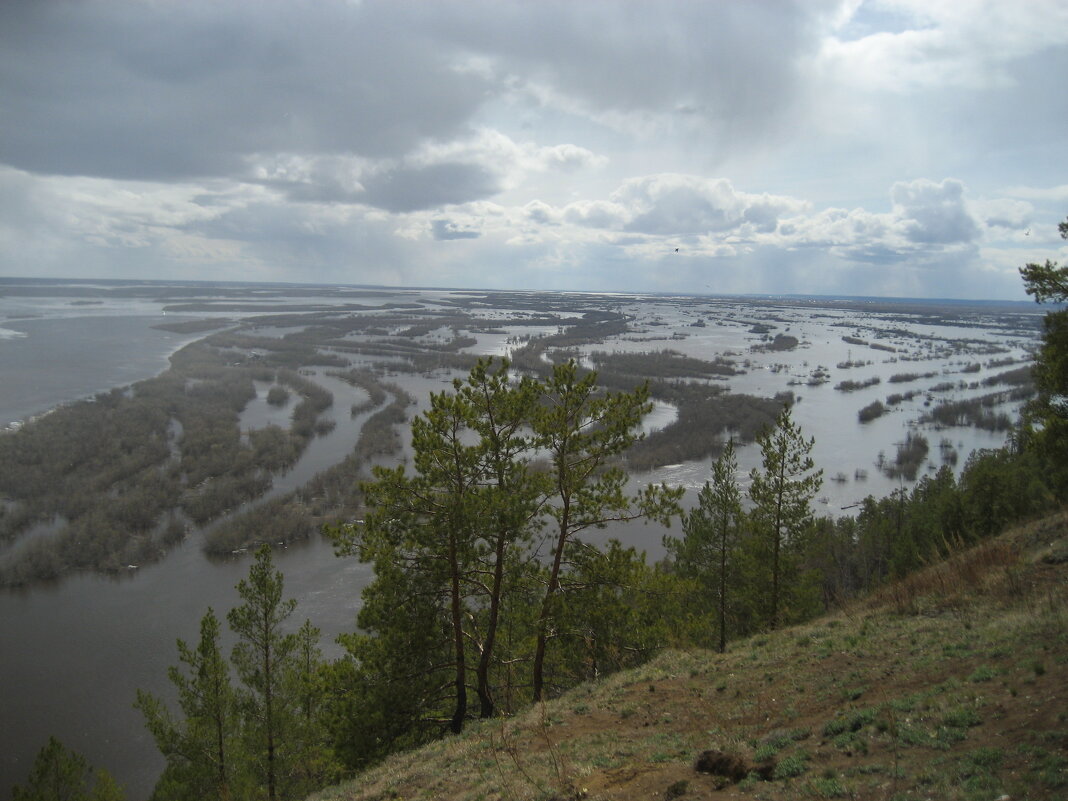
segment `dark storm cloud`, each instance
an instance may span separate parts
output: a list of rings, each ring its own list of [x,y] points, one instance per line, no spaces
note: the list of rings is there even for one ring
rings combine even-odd
[[[770,135],[775,121],[793,109],[799,84],[798,62],[818,47],[815,22],[826,2],[699,3],[686,0],[629,3],[562,0],[494,2],[426,4],[426,12],[436,30],[476,52],[494,55],[502,71],[544,84],[597,110],[673,114],[681,118],[699,118],[703,125],[723,134]],[[708,145],[742,147],[746,142],[723,139]]]
[[[173,3],[79,3],[6,0],[0,8],[0,161],[31,172],[143,179],[239,175],[251,153],[354,153],[370,157],[400,157],[426,140],[458,136],[485,97],[485,82],[478,75],[451,70],[448,47],[430,44],[404,21],[408,7],[386,3],[347,4],[339,2]]]
[[[400,167],[383,171],[364,178],[362,182],[365,189],[364,203],[395,212],[408,212],[428,209],[448,204],[458,204],[485,198],[499,191],[498,179],[486,169],[478,165],[458,163],[446,163],[423,166]]]

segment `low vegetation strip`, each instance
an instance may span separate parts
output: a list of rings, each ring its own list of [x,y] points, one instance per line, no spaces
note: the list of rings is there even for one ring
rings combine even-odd
[[[836,390],[844,392],[851,392],[861,390],[873,386],[878,385],[881,381],[880,377],[876,376],[871,377],[861,381],[845,380],[834,386]]]
[[[1006,402],[1020,402],[1034,396],[1033,387],[1022,387],[1016,390],[997,392],[971,399],[941,402],[920,417],[920,423],[934,423],[944,426],[970,426],[992,431],[1007,431],[1013,426],[1012,420],[1006,412],[995,409]]]
[[[885,414],[887,410],[886,406],[881,401],[875,401],[860,409],[858,413],[858,418],[861,423],[869,422]]]
[[[717,388],[695,383],[681,384],[656,384],[652,393],[656,398],[674,404],[678,409],[677,419],[669,425],[631,446],[625,456],[628,467],[636,471],[647,471],[659,466],[700,459],[720,453],[726,441],[732,436],[740,442],[752,442],[762,429],[772,424],[776,416],[791,397],[785,395],[774,398],[762,398],[745,394],[726,393]]]
[[[590,353],[590,360],[598,369],[644,376],[651,379],[728,377],[743,373],[732,360],[720,357],[710,361],[689,357],[672,350],[660,350],[642,353],[610,353],[598,351]]]
[[[0,585],[19,585],[60,576],[78,569],[115,571],[157,560],[185,534],[184,520],[202,526],[269,490],[273,475],[292,467],[311,438],[322,431],[321,413],[334,402],[330,392],[292,370],[271,368],[269,354],[253,360],[248,352],[234,352],[232,335],[226,333],[223,348],[204,339],[173,354],[170,370],[158,376],[60,409],[0,438],[0,495],[8,501],[0,518],[0,540],[17,544],[0,559]],[[273,425],[241,435],[238,415],[256,394],[255,381],[277,382],[301,396],[288,430]],[[36,524],[50,521],[57,515],[67,523],[52,535],[36,537],[24,544],[16,541]],[[264,337],[265,344],[282,342]]]

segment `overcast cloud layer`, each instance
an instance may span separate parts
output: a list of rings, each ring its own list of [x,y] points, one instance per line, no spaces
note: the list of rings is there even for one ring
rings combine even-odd
[[[551,0],[424,2],[146,0],[6,0],[0,4],[0,275],[276,281],[470,287],[721,293],[795,293],[1023,299],[1017,267],[1029,261],[1068,258],[1055,226],[1068,214],[1068,98],[1061,85],[1068,70],[1068,5],[1061,0],[756,0],[745,2]]]

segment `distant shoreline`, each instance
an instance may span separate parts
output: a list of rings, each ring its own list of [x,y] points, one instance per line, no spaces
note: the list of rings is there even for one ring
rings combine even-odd
[[[38,285],[52,289],[67,285],[86,289],[97,287],[110,293],[119,288],[214,288],[220,290],[253,287],[305,291],[309,289],[373,294],[434,291],[455,292],[480,292],[500,294],[535,294],[598,297],[647,297],[665,299],[689,297],[706,299],[721,298],[729,300],[807,301],[861,303],[920,304],[948,304],[982,307],[998,306],[1023,307],[1048,310],[1049,305],[1041,307],[1029,298],[1006,299],[992,298],[965,298],[886,296],[822,295],[796,294],[682,292],[676,291],[620,291],[531,289],[513,288],[506,289],[472,286],[400,286],[365,284],[185,280],[179,279],[66,278],[54,277],[0,276],[0,299],[5,288]]]

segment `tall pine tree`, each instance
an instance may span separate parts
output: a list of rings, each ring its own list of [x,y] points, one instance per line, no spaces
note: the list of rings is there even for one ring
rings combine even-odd
[[[244,602],[226,615],[230,626],[239,639],[233,650],[231,659],[244,686],[240,699],[245,725],[247,754],[252,764],[256,781],[265,787],[268,801],[273,801],[281,795],[289,797],[278,780],[286,774],[287,740],[291,722],[292,698],[285,692],[284,679],[291,666],[299,641],[295,634],[284,632],[283,625],[296,606],[296,600],[283,600],[283,575],[274,569],[270,546],[264,544],[257,552],[248,577],[239,581],[236,589]]]
[[[239,729],[235,694],[231,685],[228,665],[220,650],[220,622],[210,607],[200,623],[200,639],[195,650],[179,639],[177,644],[180,666],[168,668],[168,677],[177,690],[179,707],[184,717],[176,719],[159,698],[138,689],[135,706],[145,715],[147,725],[167,763],[154,797],[158,799],[197,799],[210,797],[227,800],[234,796],[233,787],[238,761],[236,754]]]
[[[737,575],[737,551],[745,520],[741,503],[741,494],[737,484],[737,460],[731,439],[713,467],[712,481],[705,483],[698,496],[698,506],[683,516],[683,539],[665,537],[665,544],[674,559],[676,571],[682,576],[696,580],[701,588],[703,597],[713,603],[716,609],[717,627],[717,647],[720,652],[725,651],[730,610],[733,600],[732,595]]]
[[[555,618],[563,587],[561,576],[568,550],[576,546],[576,539],[583,531],[613,522],[649,518],[666,522],[679,511],[677,503],[682,491],[651,485],[633,497],[626,494],[627,473],[614,461],[641,436],[638,429],[642,418],[651,410],[647,385],[628,393],[605,393],[598,388],[596,372],[580,375],[575,361],[555,365],[552,374],[544,383],[532,423],[537,443],[549,459],[550,496],[545,507],[553,532],[548,574],[537,620],[535,649],[532,668],[533,700],[542,700],[547,647],[555,632]]]
[[[792,595],[798,600],[803,589],[798,582],[796,556],[803,546],[802,539],[812,519],[811,503],[822,484],[822,470],[816,470],[810,453],[814,444],[814,439],[806,440],[792,419],[791,408],[787,405],[779,415],[773,428],[765,429],[757,438],[762,457],[762,467],[751,470],[749,496],[753,506],[750,515],[755,538],[756,558],[751,564],[764,578],[756,586],[764,586],[765,625],[774,628],[784,623],[787,596]]]

